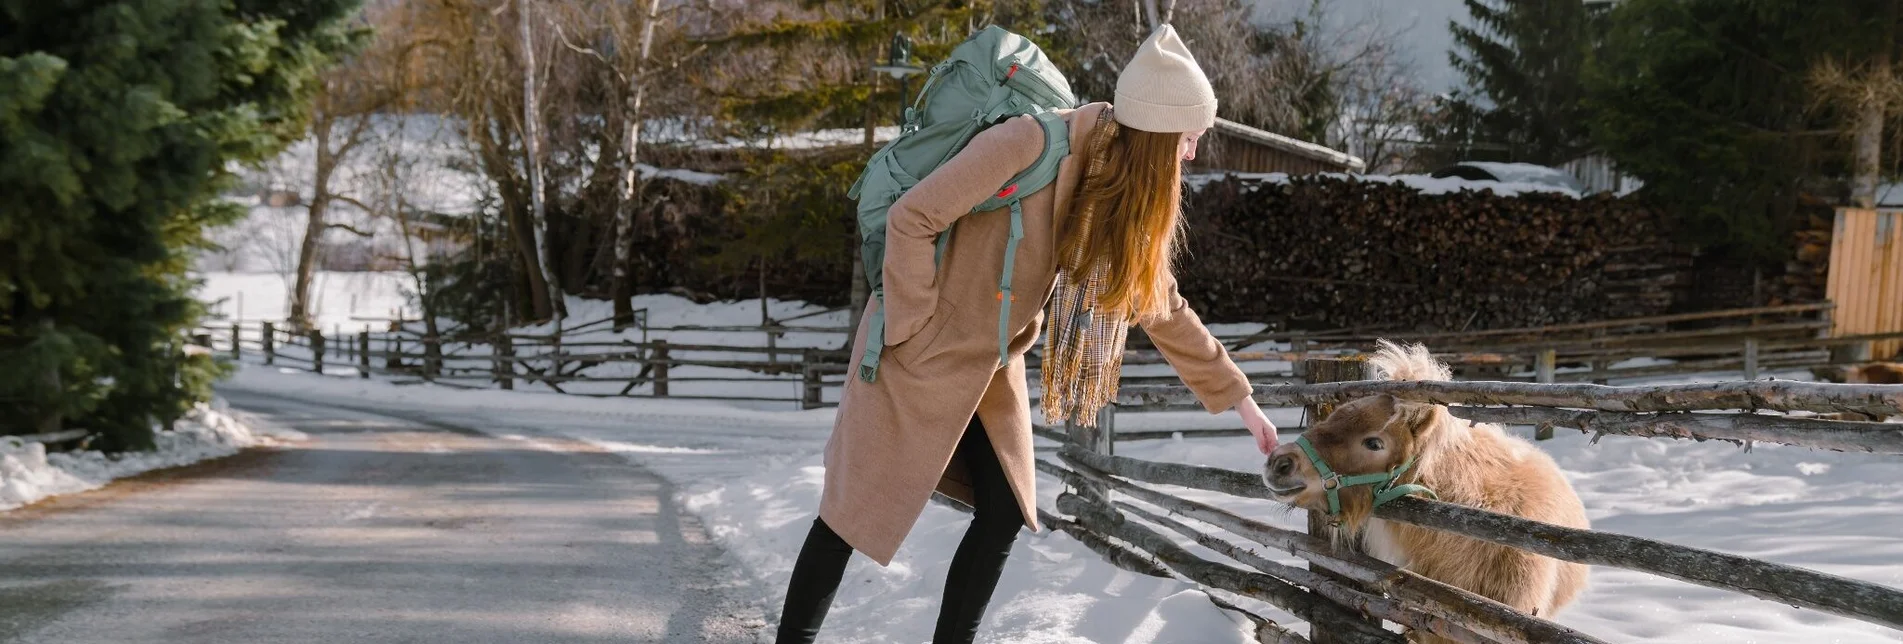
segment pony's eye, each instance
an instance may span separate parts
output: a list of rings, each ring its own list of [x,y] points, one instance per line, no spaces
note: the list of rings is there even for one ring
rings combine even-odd
[[[1365,448],[1371,451],[1381,451],[1384,447],[1383,441],[1378,437],[1371,437],[1364,439],[1363,444]]]

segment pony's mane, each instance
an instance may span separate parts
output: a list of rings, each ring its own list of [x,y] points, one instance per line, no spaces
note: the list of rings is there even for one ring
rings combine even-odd
[[[1378,341],[1379,349],[1368,361],[1374,372],[1373,377],[1378,380],[1405,381],[1419,381],[1426,380],[1443,381],[1452,380],[1452,374],[1448,367],[1433,357],[1427,348],[1421,344],[1400,345],[1392,341],[1383,339]]]
[[[1460,462],[1471,456],[1462,453],[1474,425],[1468,421],[1452,416],[1444,406],[1421,403],[1405,403],[1396,412],[1407,414],[1422,414],[1413,421],[1423,423],[1434,428],[1420,437],[1416,447],[1419,460],[1411,476],[1414,480],[1445,488],[1451,481],[1447,477],[1458,479],[1471,468]],[[1434,357],[1424,345],[1417,343],[1405,345],[1384,339],[1378,341],[1378,349],[1368,360],[1371,379],[1393,381],[1451,381],[1453,377],[1450,369]],[[1364,504],[1357,504],[1352,510],[1344,512],[1344,522],[1358,530],[1364,525],[1372,508]],[[1453,492],[1460,497],[1456,489],[1438,489],[1442,493]]]

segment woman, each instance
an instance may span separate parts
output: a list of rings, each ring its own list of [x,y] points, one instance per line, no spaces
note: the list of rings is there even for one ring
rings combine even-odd
[[[887,566],[935,490],[974,507],[972,522],[951,563],[933,642],[972,642],[1020,527],[1037,530],[1031,426],[1024,357],[1045,323],[1042,306],[1013,306],[1008,363],[998,359],[999,272],[1010,224],[1007,210],[968,212],[1036,160],[1044,144],[1042,128],[1029,116],[991,126],[891,206],[884,271],[887,348],[874,383],[849,377],[825,456],[826,476],[820,511],[795,564],[777,638],[783,644],[814,640],[854,549]],[[1275,429],[1249,396],[1252,386],[1178,294],[1170,266],[1179,244],[1181,161],[1193,159],[1198,136],[1215,122],[1216,100],[1205,76],[1172,28],[1164,25],[1145,42],[1118,79],[1115,105],[1090,104],[1065,113],[1072,148],[1053,184],[1021,201],[1023,230],[1010,292],[1053,303],[1044,369],[1046,414],[1088,416],[1113,394],[1124,332],[1132,321],[1141,326],[1211,414],[1235,409],[1265,454],[1276,446]],[[941,259],[934,262],[934,240],[955,221],[959,224]],[[863,352],[864,327],[860,328],[852,356]]]

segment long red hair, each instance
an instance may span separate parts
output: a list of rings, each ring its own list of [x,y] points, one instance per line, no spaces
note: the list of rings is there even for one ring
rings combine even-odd
[[[1154,133],[1119,126],[1107,109],[1097,124],[1090,143],[1083,182],[1074,199],[1072,211],[1061,232],[1059,254],[1061,265],[1080,282],[1099,266],[1107,267],[1107,280],[1098,304],[1102,310],[1134,320],[1167,315],[1169,308],[1169,285],[1182,234],[1180,133]]]

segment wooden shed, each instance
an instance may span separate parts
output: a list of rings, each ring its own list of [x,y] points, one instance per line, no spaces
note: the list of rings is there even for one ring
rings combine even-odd
[[[1903,211],[1870,209],[1841,208],[1836,211],[1827,284],[1827,298],[1836,305],[1832,315],[1833,336],[1887,333],[1903,333]],[[1892,339],[1873,342],[1870,358],[1880,360],[1896,358],[1903,349],[1903,340]]]
[[[1362,172],[1366,165],[1361,158],[1320,145],[1277,134],[1221,118],[1201,139],[1197,159],[1189,164],[1189,171],[1196,173],[1217,173],[1221,172],[1309,174],[1327,172]]]

